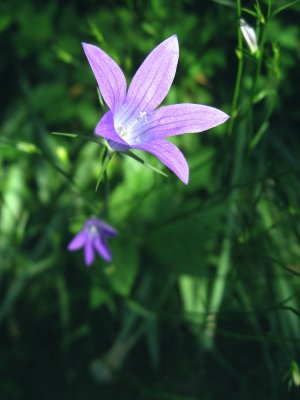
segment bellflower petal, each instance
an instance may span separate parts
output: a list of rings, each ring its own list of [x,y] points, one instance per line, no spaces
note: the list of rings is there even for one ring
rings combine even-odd
[[[165,140],[160,139],[153,141],[134,146],[133,148],[146,151],[154,155],[164,164],[178,176],[181,181],[185,184],[187,184],[189,180],[189,168],[186,160],[181,151],[172,143]]]
[[[89,237],[86,242],[85,245],[84,250],[85,262],[87,266],[89,266],[93,263],[95,256],[93,245],[93,241],[91,237]]]
[[[98,84],[102,96],[109,108],[113,111],[117,110],[124,102],[126,95],[126,80],[122,71],[115,61],[99,48],[93,45],[82,43],[83,48]]]
[[[120,136],[116,131],[114,125],[114,121],[113,114],[111,111],[107,111],[109,112],[106,112],[98,123],[95,129],[95,134],[123,145],[128,146],[128,145]]]
[[[108,248],[106,240],[99,237],[97,237],[94,242],[94,246],[97,251],[101,257],[105,260],[109,262],[112,260],[111,254],[109,248]]]
[[[85,244],[86,239],[84,234],[83,232],[79,232],[72,240],[69,244],[68,246],[68,250],[70,251],[74,251],[79,249],[83,247]]]
[[[120,112],[119,118],[124,124],[132,116],[137,115],[141,112],[152,112],[163,100],[169,91],[175,75],[179,56],[179,50],[178,41],[176,35],[174,35],[165,40],[150,53],[139,68],[133,78],[128,90],[125,104]]]
[[[128,145],[124,145],[118,142],[113,141],[111,140],[107,140],[108,143],[111,148],[115,151],[125,151],[130,149],[130,146]]]
[[[117,232],[113,227],[101,220],[98,221],[99,226],[101,229],[103,233],[106,237],[115,237],[117,234]]]
[[[146,142],[166,137],[189,133],[201,132],[214,127],[226,121],[229,117],[227,114],[215,108],[203,105],[191,104],[185,103],[187,104],[178,104],[161,107],[152,113],[147,123],[139,131],[135,132],[135,139],[139,142]]]

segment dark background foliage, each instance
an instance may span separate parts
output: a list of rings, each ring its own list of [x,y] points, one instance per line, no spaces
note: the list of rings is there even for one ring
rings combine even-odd
[[[299,292],[300,288],[299,205],[299,102],[298,67],[300,59],[299,30],[299,1],[257,1],[167,1],[50,1],[45,2],[8,0],[0,3],[1,89],[0,176],[0,398],[4,400],[35,399],[172,399],[176,400],[207,399],[296,399],[299,394]],[[108,167],[107,178],[95,193],[95,187],[101,166],[102,146],[86,140],[55,136],[51,132],[70,132],[93,137],[93,130],[104,110],[99,106],[95,81],[81,47],[81,42],[96,43],[114,58],[123,69],[129,81],[145,56],[164,39],[176,32],[181,52],[174,84],[165,103],[193,102],[217,107],[232,115],[229,122],[208,132],[174,138],[186,156],[191,170],[190,184],[186,187],[154,158],[145,154],[137,154],[154,166],[169,174],[167,179],[129,158],[117,154]],[[91,215],[98,215],[117,228],[120,236],[110,241],[114,263],[108,264],[98,258],[91,268],[85,268],[81,252],[67,253],[66,245]],[[257,30],[259,52],[252,56],[238,29],[240,15]]]

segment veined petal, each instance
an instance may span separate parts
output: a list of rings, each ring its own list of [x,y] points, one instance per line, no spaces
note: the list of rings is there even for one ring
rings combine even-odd
[[[124,102],[126,95],[126,80],[122,71],[115,61],[99,48],[93,45],[82,43],[83,48],[98,84],[101,94],[109,108],[113,111],[117,110]]]
[[[75,236],[69,244],[68,246],[68,250],[70,251],[74,251],[79,249],[83,247],[86,241],[86,236],[83,231],[81,231]]]
[[[118,134],[115,129],[114,122],[113,114],[111,111],[107,111],[109,112],[106,112],[98,123],[95,129],[95,133],[96,135],[104,137],[105,139],[109,139],[120,144],[128,146],[128,145]]]
[[[155,111],[148,117],[148,121],[143,128],[143,131],[138,132],[138,137],[141,142],[145,142],[171,136],[187,133],[201,132],[223,123],[230,117],[223,112],[215,108],[203,105],[191,104],[185,103],[187,104],[178,104],[161,107]]]
[[[117,151],[125,151],[131,148],[130,147],[130,146],[126,144],[127,145],[124,145],[122,144],[108,139],[107,142],[112,149],[112,150]]]
[[[89,266],[93,263],[95,256],[94,251],[92,239],[93,241],[93,239],[89,237],[86,242],[85,244],[84,251],[85,262],[87,266]]]
[[[181,181],[185,184],[187,184],[189,180],[189,168],[186,160],[181,151],[172,143],[162,139],[157,140],[133,146],[133,148],[146,151],[154,155],[164,164],[178,176]]]
[[[175,75],[179,56],[179,50],[178,41],[176,35],[174,35],[165,40],[150,53],[139,68],[133,78],[128,90],[125,104],[120,112],[120,119],[122,123],[124,123],[133,116],[141,112],[151,112],[161,103],[169,91]]]
[[[98,237],[96,239],[95,237],[94,244],[95,248],[101,257],[108,262],[112,260],[112,258],[110,250],[105,239]]]

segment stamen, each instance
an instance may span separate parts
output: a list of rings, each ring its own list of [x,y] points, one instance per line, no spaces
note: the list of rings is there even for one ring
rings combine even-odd
[[[145,111],[141,111],[137,117],[130,120],[127,123],[120,125],[119,124],[116,128],[117,133],[123,138],[132,139],[132,135],[133,131],[137,129],[139,125],[144,123],[148,121],[147,115],[148,115]]]

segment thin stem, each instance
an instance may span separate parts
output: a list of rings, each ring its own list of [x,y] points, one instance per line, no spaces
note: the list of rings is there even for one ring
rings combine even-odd
[[[221,252],[217,268],[217,275],[213,284],[212,293],[208,310],[206,329],[205,328],[203,339],[203,344],[206,349],[211,349],[214,344],[214,337],[216,329],[216,315],[223,301],[226,285],[226,278],[229,272],[231,264],[230,265],[232,246],[232,241],[231,237],[234,229],[235,221],[235,206],[237,199],[237,192],[232,192],[229,198],[228,210],[223,242],[222,241]],[[238,56],[239,62],[236,82],[232,106],[232,119],[231,124],[229,127],[229,134],[231,135],[233,131],[235,119],[237,115],[236,109],[240,91],[243,68],[242,36],[240,28],[238,26]],[[235,148],[233,169],[231,177],[231,184],[235,184],[238,180],[241,172],[241,167],[243,159],[243,154],[245,146],[245,127],[242,128],[238,134]],[[241,1],[237,0],[237,14],[238,20],[240,20],[241,14]]]
[[[102,180],[105,175],[105,173],[109,163],[113,157],[114,153],[115,152],[111,151],[107,148],[106,147],[103,151],[102,156],[102,163],[101,168],[97,182],[96,186],[95,191],[97,191]]]
[[[237,50],[238,64],[237,77],[236,79],[234,92],[232,104],[231,109],[231,117],[228,130],[230,137],[233,131],[235,121],[238,113],[237,110],[237,106],[240,92],[242,75],[243,71],[243,62],[244,64],[243,55],[243,45],[241,29],[240,30],[239,22],[241,18],[241,1],[237,0],[237,11],[238,27],[237,31],[238,39],[238,45]]]
[[[253,138],[254,131],[253,110],[252,108],[256,94],[258,81],[259,77],[261,73],[262,66],[264,53],[266,38],[266,33],[268,24],[271,14],[272,0],[268,0],[268,6],[266,18],[263,18],[263,22],[262,35],[261,33],[259,48],[256,54],[256,67],[255,76],[253,80],[251,91],[250,102],[251,100],[249,113],[250,125],[250,129],[251,135]],[[258,30],[260,27],[261,23],[258,18]]]
[[[251,94],[251,101],[253,104],[253,100],[255,96],[256,89],[258,78],[261,72],[263,58],[266,38],[266,32],[267,26],[271,13],[271,5],[272,1],[270,0],[268,2],[268,4],[267,17],[266,17],[264,29],[262,30],[262,34],[261,36],[259,49],[257,53],[257,61],[255,77],[253,82]]]

